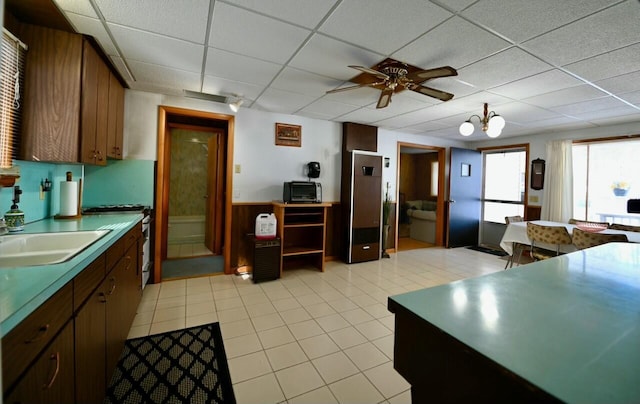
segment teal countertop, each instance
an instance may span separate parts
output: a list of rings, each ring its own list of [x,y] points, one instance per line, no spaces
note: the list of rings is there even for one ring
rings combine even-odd
[[[488,275],[389,297],[389,308],[394,312],[403,307],[483,355],[565,402],[592,402],[597,403],[640,402],[640,243],[612,243]]]
[[[31,223],[26,225],[24,231],[16,234],[96,230],[110,230],[107,234],[71,259],[60,264],[10,268],[0,268],[0,338],[4,336],[38,307],[110,247],[117,240],[142,220],[143,214],[107,214],[105,215],[90,215],[75,219],[55,220],[51,218]],[[0,237],[12,237],[11,233]]]

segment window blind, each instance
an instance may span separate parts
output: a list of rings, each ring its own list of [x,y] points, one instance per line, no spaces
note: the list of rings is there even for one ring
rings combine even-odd
[[[0,109],[1,113],[0,134],[0,168],[9,168],[12,164],[12,159],[17,158],[19,148],[22,112],[22,90],[24,86],[24,68],[27,46],[7,30],[3,28],[1,60],[0,61]]]

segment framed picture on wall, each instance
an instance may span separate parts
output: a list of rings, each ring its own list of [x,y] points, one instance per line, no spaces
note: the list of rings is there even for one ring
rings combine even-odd
[[[275,136],[275,144],[282,146],[288,146],[301,147],[301,125],[296,125],[280,123],[276,123]]]

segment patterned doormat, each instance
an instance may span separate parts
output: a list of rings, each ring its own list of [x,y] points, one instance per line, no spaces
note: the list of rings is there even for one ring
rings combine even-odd
[[[201,326],[128,340],[108,388],[104,403],[236,403],[219,326],[217,322]]]

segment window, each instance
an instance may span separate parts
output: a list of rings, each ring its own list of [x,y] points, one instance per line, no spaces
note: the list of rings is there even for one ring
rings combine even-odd
[[[438,193],[438,188],[439,164],[437,160],[431,162],[431,173],[430,192],[430,196],[433,197],[437,197]]]
[[[640,161],[638,157],[640,153],[640,138],[634,139],[614,140],[586,143],[577,143],[573,145],[573,166],[574,198],[573,217],[577,219],[636,225],[640,225],[640,215],[627,213],[626,203],[629,198],[640,198]]]
[[[524,216],[524,204],[526,180],[526,168],[527,154],[526,149],[520,147],[516,148],[484,152],[484,186],[483,209],[483,221],[505,223],[505,216],[513,216],[517,215]]]
[[[24,82],[24,63],[26,52],[26,45],[13,36],[10,32],[3,28],[0,83],[0,109],[2,114],[1,118],[0,135],[0,169],[5,168],[10,168],[12,164],[12,159],[17,157],[21,119],[21,92]]]

